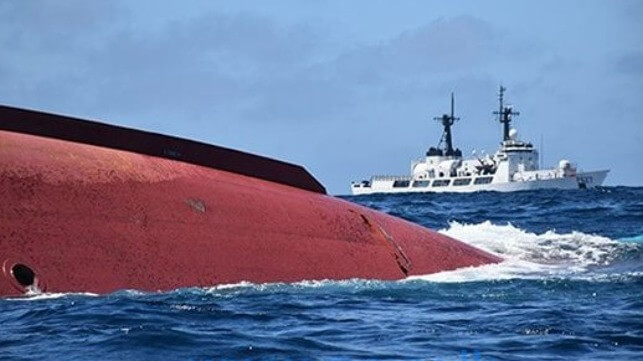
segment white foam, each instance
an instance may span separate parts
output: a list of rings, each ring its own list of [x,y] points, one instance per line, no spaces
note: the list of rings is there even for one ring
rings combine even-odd
[[[558,234],[554,230],[539,234],[527,232],[510,224],[497,225],[487,221],[479,224],[465,224],[451,221],[449,228],[441,230],[439,232],[504,258],[502,263],[475,267],[465,268],[428,275],[411,277],[410,279],[420,279],[435,282],[466,282],[513,279],[517,278],[534,279],[564,277],[587,278],[587,271],[593,268],[609,265],[622,254],[636,245],[623,243],[601,236],[576,232]]]
[[[587,271],[609,265],[625,252],[640,246],[641,244],[627,240],[616,241],[606,237],[578,232],[558,233],[551,231],[540,234],[527,232],[510,224],[498,225],[488,221],[478,224],[450,223],[448,228],[440,230],[439,232],[496,255],[504,259],[501,263],[475,267],[464,268],[427,275],[409,277],[401,282],[416,280],[445,283],[470,282],[517,279],[537,279],[568,278],[597,281],[609,281],[626,278],[643,276],[643,272],[632,270],[620,273],[593,273]],[[255,283],[247,281],[195,289],[194,291],[224,297],[232,297],[238,293],[248,289],[255,291],[277,290],[281,287],[311,289],[324,287],[371,288],[385,285],[382,281],[361,279],[325,280],[307,280],[291,283]],[[98,296],[92,293],[45,293],[31,292],[22,297],[9,299],[25,301],[54,299],[69,296]],[[135,290],[123,290],[129,296],[142,296],[149,293]]]
[[[221,291],[242,291],[249,288],[253,290],[262,291],[276,289],[283,287],[293,288],[312,289],[331,286],[336,287],[343,287],[370,286],[381,282],[382,281],[353,278],[354,279],[336,280],[323,279],[319,280],[304,280],[290,283],[282,282],[256,283],[245,281],[229,284],[222,284],[199,289],[206,292],[206,293],[221,294]]]
[[[12,298],[8,298],[7,300],[16,301],[29,301],[48,300],[61,298],[71,296],[76,296],[95,297],[99,296],[98,294],[86,292],[57,293],[36,292],[28,291],[24,296]]]
[[[248,281],[240,281],[242,282],[227,284],[221,284],[206,288],[211,291],[217,291],[231,289],[244,288],[253,287],[256,285]]]

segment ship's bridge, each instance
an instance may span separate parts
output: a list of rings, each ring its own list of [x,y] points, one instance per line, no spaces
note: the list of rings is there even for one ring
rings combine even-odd
[[[534,151],[534,148],[532,144],[518,140],[518,131],[515,129],[511,129],[509,133],[509,139],[505,140],[501,142],[501,147],[502,145],[501,151],[507,153],[530,153]]]
[[[524,142],[518,139],[518,132],[514,129],[510,129],[508,139],[501,141],[501,149],[496,153],[495,158],[500,168],[504,168],[501,173],[506,174],[509,180],[516,173],[520,173],[528,171],[535,171],[539,168],[538,153],[531,143]]]

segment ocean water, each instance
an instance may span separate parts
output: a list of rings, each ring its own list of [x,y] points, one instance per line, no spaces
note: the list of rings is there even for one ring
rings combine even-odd
[[[292,284],[241,284],[204,288],[183,289],[162,293],[148,293],[126,290],[107,295],[75,294],[41,294],[25,298],[0,300],[0,360],[387,360],[643,360],[643,188],[611,187],[594,190],[459,194],[381,195],[344,198],[421,224],[503,257],[505,261],[500,264],[440,273],[394,282],[365,280],[309,281]]]

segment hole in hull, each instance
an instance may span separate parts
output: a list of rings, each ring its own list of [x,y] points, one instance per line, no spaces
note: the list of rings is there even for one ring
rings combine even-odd
[[[26,288],[34,285],[36,277],[35,273],[32,269],[27,266],[23,264],[16,264],[11,268],[11,272],[16,281],[22,286]]]

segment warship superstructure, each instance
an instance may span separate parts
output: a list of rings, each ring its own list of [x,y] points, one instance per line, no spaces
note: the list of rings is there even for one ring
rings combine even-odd
[[[540,169],[539,153],[531,143],[521,140],[516,129],[511,127],[512,118],[520,113],[504,103],[504,94],[506,88],[501,86],[499,93],[499,109],[493,112],[502,125],[503,137],[498,150],[492,155],[473,155],[472,159],[464,159],[461,150],[454,148],[452,127],[459,118],[455,116],[455,100],[451,93],[451,112],[435,118],[443,127],[443,134],[437,147],[430,147],[423,159],[412,161],[410,176],[373,176],[369,180],[351,182],[351,191],[354,195],[378,193],[438,192],[513,191],[536,189],[567,189],[590,188],[602,185],[609,170],[581,171],[568,160],[560,160],[556,168]]]

